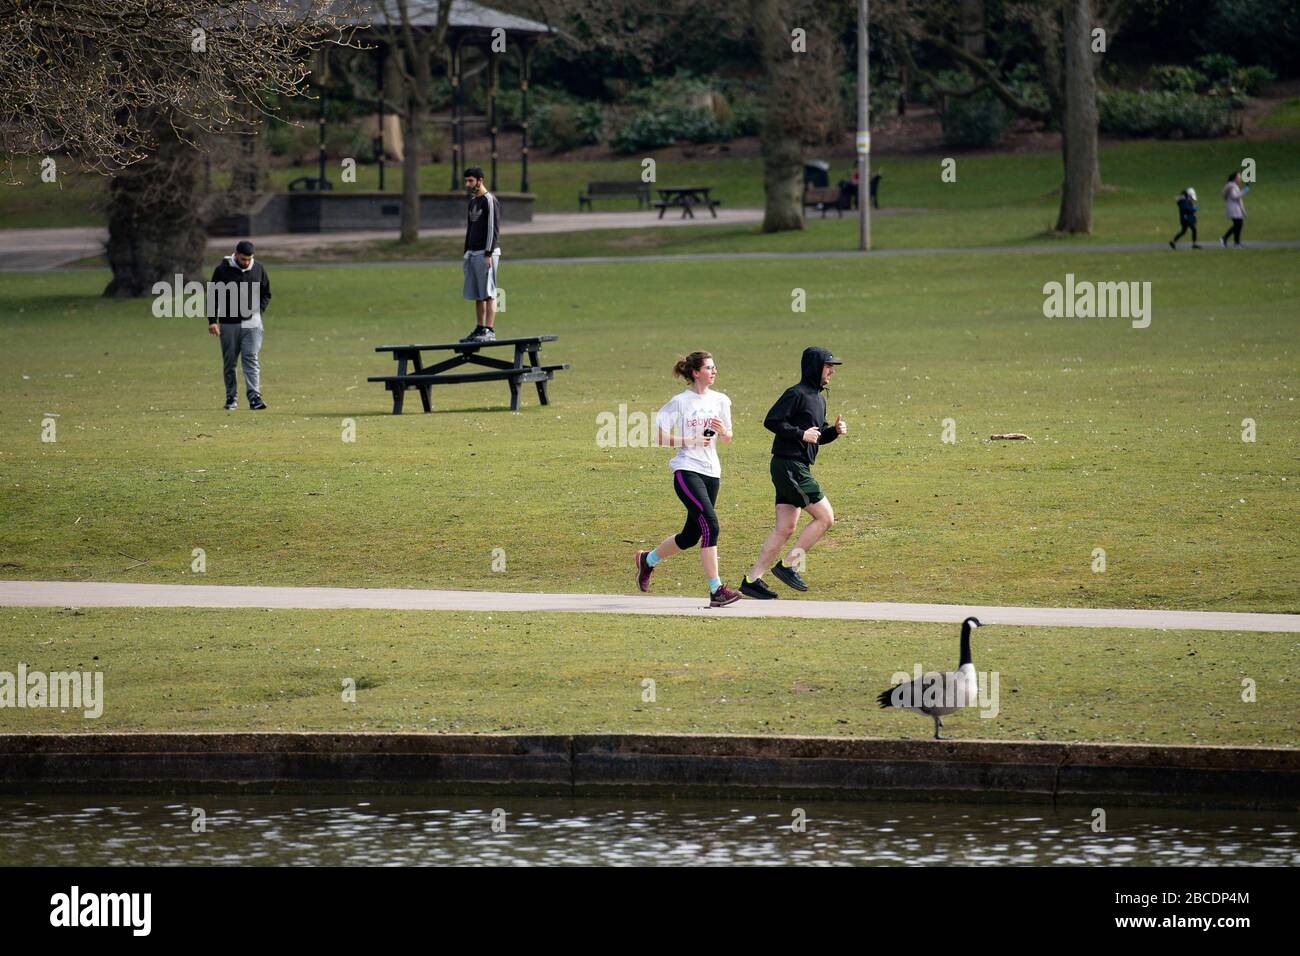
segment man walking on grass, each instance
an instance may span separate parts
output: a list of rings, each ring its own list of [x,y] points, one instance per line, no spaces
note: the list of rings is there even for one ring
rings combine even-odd
[[[239,241],[233,255],[224,258],[214,270],[207,294],[207,314],[210,334],[220,337],[226,399],[225,410],[233,410],[238,407],[236,365],[242,359],[247,397],[251,410],[261,410],[267,407],[260,394],[260,350],[263,338],[262,316],[271,300],[271,289],[264,267],[253,259],[254,247],[250,240]]]
[[[464,249],[463,273],[464,277],[463,296],[475,302],[476,326],[470,334],[461,339],[462,342],[489,342],[495,340],[496,283],[499,264],[500,202],[485,188],[483,170],[477,166],[465,169],[465,186],[468,196],[467,228]]]
[[[813,520],[806,526],[784,562],[778,560],[770,569],[776,578],[798,591],[808,591],[808,586],[797,570],[804,556],[834,523],[833,508],[810,472],[820,446],[831,442],[848,430],[842,415],[832,425],[825,420],[826,404],[823,392],[840,362],[828,349],[809,347],[802,352],[801,381],[785,391],[767,414],[763,425],[774,434],[770,472],[776,494],[776,522],[749,574],[742,579],[739,591],[750,598],[773,599],[779,595],[762,580],[764,572],[777,556],[795,530],[801,511],[807,511]]]

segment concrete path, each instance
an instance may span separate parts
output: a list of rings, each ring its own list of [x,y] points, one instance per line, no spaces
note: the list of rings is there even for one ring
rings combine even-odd
[[[59,267],[102,252],[108,234],[105,227],[76,227],[53,229],[20,229],[0,230],[0,271],[41,271]],[[651,210],[552,214],[540,213],[529,223],[510,224],[510,235],[578,232],[609,229],[664,228],[691,226],[754,224],[762,222],[763,210],[759,208],[737,208],[728,210],[719,209],[716,220],[704,213],[691,220],[671,212],[661,219]],[[319,234],[315,233],[273,234],[253,237],[265,253],[309,249],[339,243],[354,243],[397,238],[397,231],[366,230]],[[421,230],[422,237],[463,236],[464,226]],[[208,239],[208,250],[228,253],[235,239],[228,237],[216,237]]]
[[[746,599],[725,609],[708,609],[702,599],[632,595],[394,589],[146,584],[0,580],[0,606],[89,607],[186,607],[437,610],[505,613],[540,612],[753,617],[957,623],[970,614],[987,623],[1040,626],[1213,630],[1300,633],[1300,615],[1259,613],[1069,608],[1048,608],[798,600],[755,601]]]
[[[781,260],[981,254],[1111,253],[1156,252],[1171,253],[1165,243],[1074,244],[1065,242],[1007,246],[900,248],[861,253],[855,250],[790,252],[735,252],[544,258],[506,258],[508,264],[578,265],[713,260]],[[0,230],[0,272],[25,272],[53,270],[101,252],[107,230],[97,227]],[[763,210],[742,208],[720,211],[717,220],[704,216],[693,220],[670,216],[662,220],[646,212],[538,214],[533,222],[510,227],[511,234],[569,233],[596,230],[747,224],[761,223]],[[380,231],[357,231],[321,234],[277,234],[254,237],[265,254],[289,250],[302,251],[338,243],[354,243],[396,238],[396,234]],[[436,264],[451,266],[456,262],[433,263],[423,260],[329,262],[328,268],[400,266],[426,268]],[[1247,243],[1246,248],[1300,249],[1300,240],[1264,240]],[[214,252],[229,252],[232,238],[210,238],[207,248]],[[457,228],[422,230],[421,236],[461,236],[464,229]],[[275,268],[315,268],[315,262],[277,263]],[[873,212],[873,216],[918,211],[896,208]],[[1205,244],[1204,253],[1225,251],[1214,242]],[[1191,250],[1179,249],[1179,253],[1194,254]]]

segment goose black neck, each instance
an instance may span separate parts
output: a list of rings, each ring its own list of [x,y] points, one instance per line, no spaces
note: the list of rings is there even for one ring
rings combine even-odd
[[[963,622],[961,633],[960,652],[960,657],[959,666],[973,663],[972,658],[970,645],[971,627],[969,623]]]

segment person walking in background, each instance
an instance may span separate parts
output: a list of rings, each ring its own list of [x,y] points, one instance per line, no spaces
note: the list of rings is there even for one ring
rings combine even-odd
[[[784,562],[778,560],[770,569],[779,580],[798,591],[808,591],[808,585],[798,572],[804,556],[834,524],[833,508],[810,472],[820,446],[832,442],[848,430],[842,415],[832,425],[825,420],[826,402],[823,392],[840,361],[825,348],[808,347],[801,356],[801,381],[786,390],[766,415],[764,426],[775,435],[771,451],[770,475],[775,489],[776,512],[775,527],[764,543],[757,560],[741,583],[740,592],[749,598],[772,599],[779,597],[761,578],[795,530],[801,511],[806,510],[813,520],[806,526]]]
[[[263,315],[271,299],[271,287],[264,267],[254,260],[254,244],[246,240],[237,243],[234,254],[223,259],[214,270],[207,296],[207,314],[210,334],[220,337],[226,398],[224,409],[231,410],[237,409],[237,388],[236,363],[242,359],[247,398],[252,411],[267,408],[260,391],[260,350],[263,339]]]
[[[1199,208],[1196,192],[1193,187],[1188,187],[1177,197],[1177,205],[1179,212],[1180,230],[1169,243],[1171,249],[1176,249],[1178,240],[1190,229],[1193,249],[1200,249],[1197,239],[1197,212]]]
[[[465,169],[465,186],[468,196],[467,224],[463,262],[464,285],[463,297],[475,301],[476,326],[470,334],[461,339],[462,342],[490,342],[496,339],[494,328],[496,305],[496,285],[501,251],[499,245],[501,211],[499,200],[485,189],[483,170],[477,166]]]
[[[1222,191],[1222,195],[1225,201],[1225,210],[1227,218],[1232,221],[1232,225],[1220,239],[1220,245],[1226,248],[1228,237],[1233,237],[1235,247],[1241,247],[1241,235],[1245,217],[1244,196],[1250,190],[1249,186],[1242,188],[1240,171],[1235,171],[1228,179]]]
[[[653,551],[636,551],[635,558],[638,589],[647,592],[654,569],[663,560],[698,543],[704,572],[710,592],[709,607],[722,607],[737,602],[742,595],[722,584],[718,567],[718,539],[720,529],[715,507],[720,485],[721,469],[714,439],[730,444],[733,438],[730,398],[710,388],[717,376],[716,365],[710,352],[696,351],[676,362],[672,373],[688,382],[688,387],[660,409],[656,418],[659,445],[680,449],[669,462],[675,493],[686,509],[687,515],[682,532],[666,539]]]

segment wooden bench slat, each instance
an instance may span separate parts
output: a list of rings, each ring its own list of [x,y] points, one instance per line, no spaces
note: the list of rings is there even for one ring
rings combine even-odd
[[[516,345],[522,343],[538,343],[558,340],[558,335],[541,335],[503,339],[499,339],[489,342],[464,343],[460,342],[451,343],[386,345],[375,347],[375,352],[427,350],[472,349],[506,345]]]
[[[367,380],[372,382],[401,383],[410,385],[463,383],[477,381],[490,381],[514,378],[524,378],[535,373],[546,373],[570,368],[568,364],[524,366],[518,369],[504,370],[494,370],[479,372],[447,373],[433,375],[417,373],[400,376],[370,376]]]

